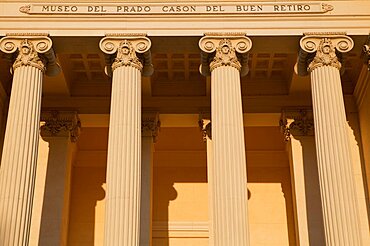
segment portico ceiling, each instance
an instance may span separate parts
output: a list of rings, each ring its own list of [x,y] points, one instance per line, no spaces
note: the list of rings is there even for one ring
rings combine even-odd
[[[157,109],[164,112],[177,113],[189,112],[194,113],[210,106],[210,78],[203,77],[199,72],[200,52],[198,45],[199,37],[150,37],[152,44],[152,61],[155,71],[151,78],[143,78],[142,86],[144,107]],[[94,113],[109,112],[109,105],[111,89],[111,79],[104,74],[105,59],[104,54],[98,49],[99,37],[53,37],[55,51],[62,69],[62,74],[56,77],[45,79],[43,93],[43,108],[73,108],[80,111]],[[299,77],[294,74],[294,65],[296,60],[300,37],[252,37],[253,47],[249,56],[250,73],[241,79],[241,85],[244,103],[248,104],[247,110],[258,111],[261,105],[250,105],[249,101],[253,101],[253,104],[262,104],[265,111],[280,111],[279,107],[293,106],[299,103],[302,107],[311,105],[309,77]],[[345,57],[344,63],[345,69],[342,76],[343,90],[346,95],[352,95],[363,64],[361,57],[361,47],[367,37],[355,36],[356,47]],[[9,65],[2,59],[0,79],[7,91],[10,92],[11,76],[8,71]]]

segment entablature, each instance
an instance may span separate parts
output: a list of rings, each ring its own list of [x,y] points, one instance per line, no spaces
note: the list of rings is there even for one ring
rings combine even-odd
[[[304,32],[318,31],[323,32],[344,30],[350,35],[365,35],[369,34],[370,18],[370,1],[363,1],[284,1],[253,1],[246,3],[242,1],[226,1],[215,3],[208,1],[193,1],[184,3],[175,1],[148,2],[114,3],[107,1],[94,3],[79,0],[79,2],[68,1],[63,3],[51,1],[44,2],[40,1],[7,1],[0,3],[0,37],[10,32],[24,32],[28,31],[47,32],[53,36],[103,36],[107,33],[120,32],[124,30],[131,32],[144,32],[151,36],[201,36],[206,32],[246,32],[250,35],[261,36],[270,35],[274,36],[285,35],[300,35]]]

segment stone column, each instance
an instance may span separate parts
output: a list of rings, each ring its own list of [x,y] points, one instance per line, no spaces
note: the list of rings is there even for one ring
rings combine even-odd
[[[67,238],[69,211],[69,204],[71,179],[72,161],[75,150],[75,144],[79,136],[81,124],[76,112],[56,111],[50,111],[41,113],[41,119],[44,123],[41,128],[41,135],[44,140],[48,142],[49,146],[47,164],[47,169],[46,178],[43,183],[44,193],[39,236],[39,241],[37,245],[41,246],[58,245],[67,246]]]
[[[213,148],[211,130],[211,124],[210,117],[203,117],[201,114],[201,118],[199,122],[199,125],[202,131],[203,135],[203,140],[206,144],[207,152],[207,170],[208,192],[208,198],[209,202],[208,206],[209,214],[209,220],[208,218],[209,224],[208,226],[209,230],[209,245],[214,245],[214,236],[213,223],[214,225],[213,218],[213,189],[214,185],[213,178],[214,174],[213,169],[214,162],[213,164]]]
[[[5,37],[0,40],[0,50],[8,54],[17,53],[16,59],[12,67],[13,79],[3,150],[0,173],[0,241],[2,245],[23,246],[29,244],[29,237],[36,165],[39,134],[39,127],[41,103],[41,97],[43,74],[54,75],[59,72],[59,67],[55,62],[54,54],[51,48],[52,44],[52,40],[45,35],[38,34],[38,35],[19,36],[15,35]]]
[[[157,113],[152,113],[146,112],[142,114],[142,146],[141,181],[141,209],[140,216],[141,214],[140,223],[140,246],[152,246],[152,215],[153,173],[153,160],[154,144],[156,140],[158,133],[160,125],[159,119]]]
[[[340,61],[342,53],[350,51],[354,45],[352,39],[343,34],[333,34],[327,33],[322,35],[318,34],[308,34],[301,39],[300,44],[301,48],[300,55],[298,62],[298,74],[301,75],[311,74],[311,83],[313,103],[313,109],[319,178],[324,220],[326,245],[330,246],[334,246],[362,245],[359,229],[359,219],[357,209],[355,189],[347,128],[346,115],[341,85],[340,70],[342,66]]]
[[[285,137],[287,144],[287,150],[289,157],[291,180],[295,216],[296,236],[297,245],[303,246],[316,245],[325,245],[325,241],[323,223],[323,217],[322,213],[319,182],[317,166],[316,153],[314,134],[314,123],[311,109],[284,109],[281,116],[280,125]]]
[[[245,246],[249,245],[249,235],[247,209],[247,183],[245,150],[243,121],[242,100],[240,80],[240,76],[246,74],[248,70],[247,61],[248,56],[247,52],[251,49],[251,40],[242,34],[228,35],[208,34],[200,40],[199,45],[202,51],[202,64],[200,69],[203,75],[211,74],[212,91],[211,92],[211,108],[213,155],[212,180],[213,186],[211,190],[213,194],[211,194],[213,214],[213,223],[212,228],[214,236],[214,246]]]
[[[101,50],[108,55],[112,55],[107,60],[113,62],[106,67],[108,75],[112,70],[112,86],[108,149],[107,172],[106,210],[105,225],[105,246],[115,245],[130,246],[138,246],[140,235],[141,157],[141,75],[151,75],[152,69],[150,62],[149,50],[151,45],[150,40],[143,36],[131,36],[109,35],[101,40],[100,45]]]

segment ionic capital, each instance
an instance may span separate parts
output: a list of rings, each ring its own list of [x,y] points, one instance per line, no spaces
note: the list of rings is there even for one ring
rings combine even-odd
[[[42,112],[41,117],[41,121],[44,122],[41,128],[41,135],[43,138],[54,137],[70,137],[71,142],[76,142],[80,134],[81,123],[79,118],[77,112],[72,111],[48,111],[46,112]]]
[[[153,142],[156,142],[160,127],[160,124],[159,117],[158,113],[150,112],[144,112],[142,115],[142,121],[141,128],[142,136],[147,137],[153,137]]]
[[[212,71],[216,68],[223,66],[230,66],[235,68],[241,72],[241,76],[245,76],[249,72],[248,63],[248,52],[252,46],[252,42],[245,34],[241,33],[206,33],[204,37],[200,39],[199,46],[202,51],[202,63],[200,69],[201,74],[205,76],[209,76]]]
[[[143,76],[151,76],[153,72],[153,67],[151,63],[151,55],[150,51],[151,43],[150,39],[145,36],[145,34],[107,34],[105,38],[100,41],[100,48],[104,53],[108,55],[106,61],[107,65],[106,68],[106,73],[108,76],[112,76],[112,73],[116,68],[124,66],[129,66],[133,67],[137,69],[141,72]]]
[[[370,36],[369,39],[369,44],[364,45],[363,49],[364,53],[365,64],[367,64],[369,72],[370,70]]]
[[[297,109],[295,110],[283,110],[281,115],[280,124],[281,130],[284,135],[286,141],[290,141],[291,135],[300,136],[310,136],[314,135],[314,126],[313,115],[311,110],[303,109]]]
[[[52,40],[48,36],[48,34],[37,34],[28,33],[24,34],[9,34],[1,39],[0,40],[0,50],[7,54],[17,54],[16,58],[13,64],[12,69],[14,71],[18,68],[22,66],[31,66],[39,69],[44,72],[49,76],[53,76],[57,75],[61,71],[60,66],[56,62],[55,54],[52,48]]]
[[[347,53],[353,48],[354,44],[353,40],[344,33],[307,33],[300,41],[300,49],[297,65],[297,71],[298,75],[303,76],[307,75],[315,69],[320,67],[327,66],[331,66],[337,68],[339,71],[342,67],[341,61],[341,53]]]

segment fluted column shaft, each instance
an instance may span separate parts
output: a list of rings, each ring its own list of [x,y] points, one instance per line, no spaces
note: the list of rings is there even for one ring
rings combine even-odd
[[[135,46],[132,41],[125,39],[113,39],[105,38],[100,42],[101,49],[105,52],[116,45],[117,54],[112,65],[113,74],[112,79],[111,109],[110,116],[106,184],[107,182],[106,201],[105,230],[105,246],[111,246],[121,245],[124,246],[139,246],[140,228],[140,200],[141,178],[141,73],[143,66],[142,62],[136,56]],[[146,45],[150,48],[150,42]]]
[[[119,242],[122,245],[138,245],[139,235],[140,208],[141,156],[141,95],[140,91],[141,85],[141,75],[139,70],[133,67],[118,67],[113,73],[109,133],[107,171],[107,191],[106,198],[105,245],[115,245]]]
[[[28,241],[32,202],[39,135],[38,129],[40,116],[42,77],[42,70],[31,66],[23,66],[18,68],[14,71],[14,75],[7,122],[0,173],[1,182],[0,185],[0,221],[1,225],[0,236],[0,241],[7,245],[26,245]]]
[[[245,246],[249,245],[249,235],[247,211],[247,179],[244,137],[242,102],[240,79],[240,73],[242,66],[236,55],[238,48],[242,47],[243,54],[249,50],[251,42],[244,36],[229,39],[223,37],[218,39],[213,39],[206,36],[200,42],[202,50],[206,52],[209,51],[206,47],[215,47],[215,55],[210,64],[211,80],[212,85],[211,100],[212,137],[213,153],[213,164],[210,175],[212,175],[210,185],[214,186],[210,189],[211,193],[213,214],[212,218],[213,242],[215,246]]]
[[[212,87],[211,95],[212,119],[213,159],[213,178],[214,188],[213,201],[214,237],[215,245],[220,246],[233,245],[231,246],[248,245],[248,239],[247,234],[248,230],[247,209],[247,188],[246,165],[243,123],[243,118],[241,97],[240,78],[239,71],[235,68],[228,66],[222,66],[213,70],[211,75]]]
[[[0,172],[0,245],[24,246],[29,244],[29,235],[31,220],[31,216],[38,145],[43,73],[45,70],[44,62],[39,58],[38,53],[41,49],[45,52],[51,48],[51,40],[45,37],[35,41],[19,38],[5,37],[0,42],[0,47],[4,52],[11,53],[18,49],[19,53],[13,65],[13,81],[7,121]]]
[[[152,212],[153,178],[153,161],[154,143],[157,137],[160,125],[157,113],[152,113],[146,112],[142,114],[142,122],[141,126],[142,136],[142,148],[141,179],[141,191],[140,232],[140,246],[152,246]]]
[[[302,39],[316,43],[317,48],[315,57],[308,67],[308,70],[311,74],[311,83],[313,103],[313,108],[315,132],[315,139],[317,151],[317,159],[324,220],[326,246],[335,246],[362,245],[359,230],[359,219],[357,210],[356,198],[350,152],[348,134],[346,126],[346,116],[341,84],[340,73],[341,64],[335,54],[335,50],[345,52],[349,51],[353,46],[352,40],[345,36],[328,38],[312,39],[308,36]],[[304,47],[308,46],[300,45]]]
[[[353,176],[351,165],[352,162],[350,154],[348,135],[346,125],[346,118],[339,71],[336,67],[325,66],[313,70],[311,74],[311,80],[315,129],[315,134],[320,182],[323,204],[324,219],[327,245],[360,245],[359,222],[358,218]]]
[[[213,223],[214,225],[213,219],[213,215],[214,211],[213,206],[214,202],[213,195],[214,191],[213,190],[214,187],[213,178],[215,175],[213,171],[213,148],[211,132],[211,123],[209,119],[201,119],[200,122],[200,126],[203,133],[203,140],[206,144],[207,158],[207,171],[208,193],[208,214],[209,218],[208,219],[209,223],[208,230],[209,245],[214,245],[214,236]]]

